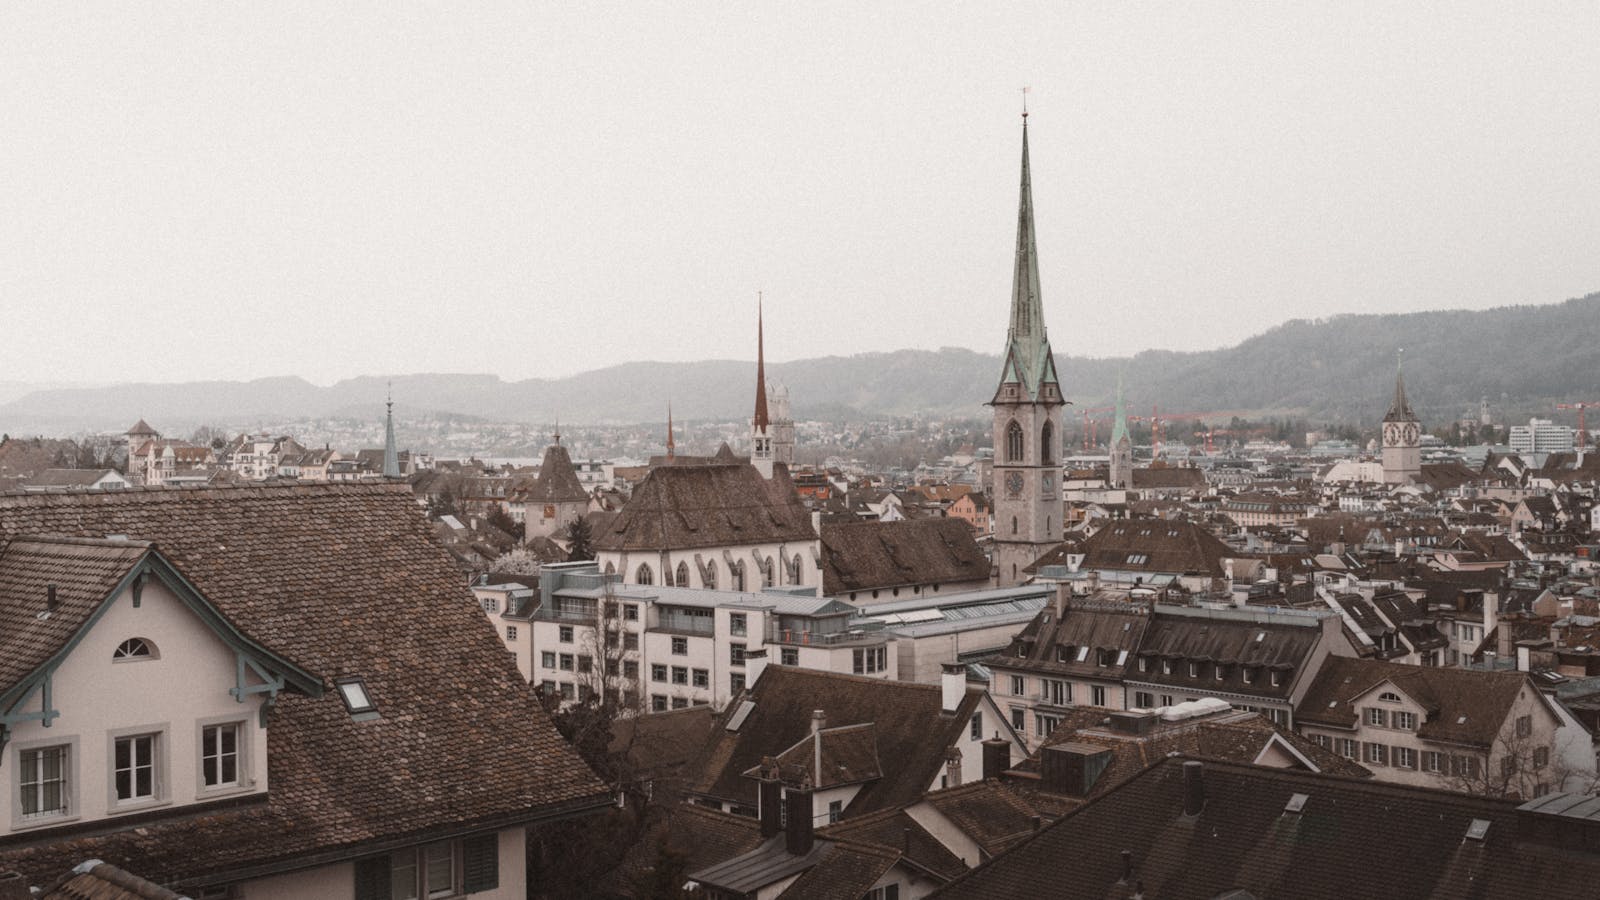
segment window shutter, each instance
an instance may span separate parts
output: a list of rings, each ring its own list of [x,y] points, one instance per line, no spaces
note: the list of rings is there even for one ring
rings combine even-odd
[[[357,860],[355,864],[355,900],[390,900],[390,870],[389,859],[386,855]]]
[[[465,893],[471,893],[492,890],[498,887],[498,834],[493,832],[469,837],[463,841],[464,859]]]

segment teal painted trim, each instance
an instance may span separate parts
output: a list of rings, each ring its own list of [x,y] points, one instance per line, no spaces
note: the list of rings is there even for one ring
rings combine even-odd
[[[0,716],[0,725],[11,726],[28,721],[41,721],[44,727],[50,727],[54,718],[59,717],[60,712],[53,707],[53,669],[44,672],[42,678],[32,679],[30,689],[25,693]],[[18,712],[17,710],[27,705],[37,695],[41,695],[41,709],[30,712]]]
[[[242,651],[236,651],[236,685],[228,692],[242,703],[247,696],[266,693],[270,695],[270,699],[275,702],[279,692],[284,689],[285,681],[284,676],[276,675],[264,668]],[[246,685],[246,669],[261,678],[264,683],[255,685]]]

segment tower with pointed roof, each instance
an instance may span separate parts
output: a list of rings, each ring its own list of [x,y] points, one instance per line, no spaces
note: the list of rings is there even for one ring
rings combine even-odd
[[[1001,377],[993,399],[995,550],[998,583],[1003,586],[1018,584],[1024,568],[1061,542],[1063,506],[1059,489],[1063,399],[1043,315],[1032,200],[1027,118],[1024,111],[1020,194],[1010,321]]]
[[[1388,411],[1383,420],[1381,453],[1384,480],[1386,484],[1407,484],[1420,475],[1420,447],[1421,423],[1409,404],[1405,388],[1402,358],[1398,363],[1393,398]]]
[[[383,461],[383,477],[389,479],[397,479],[401,477],[392,412],[393,404],[391,391],[386,402],[386,419],[385,442]]]
[[[764,327],[762,305],[758,297],[758,355],[754,412],[751,421],[750,445],[751,449],[751,462],[765,478],[772,478],[775,459],[772,420],[769,412],[768,391],[764,368]]]
[[[1110,459],[1108,478],[1109,487],[1116,489],[1125,489],[1131,486],[1131,474],[1133,467],[1133,456],[1131,439],[1128,430],[1122,378],[1119,373],[1114,425],[1109,445]]]
[[[670,399],[667,405],[668,419],[667,417],[666,457],[667,461],[670,465],[675,459],[675,451],[676,447],[672,412]]]

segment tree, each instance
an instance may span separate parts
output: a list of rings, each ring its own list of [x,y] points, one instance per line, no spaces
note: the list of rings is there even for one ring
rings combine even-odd
[[[431,518],[436,520],[448,515],[452,516],[457,515],[458,508],[455,494],[449,486],[445,486],[430,498],[427,505],[427,515]]]
[[[520,543],[525,538],[525,524],[517,522],[497,503],[490,510],[486,517],[487,524],[512,536]]]
[[[1442,780],[1449,790],[1487,797],[1525,800],[1554,791],[1594,792],[1598,786],[1595,771],[1574,769],[1559,748],[1546,744],[1531,725],[1519,729],[1515,717],[1504,725],[1491,745],[1489,752],[1445,756]],[[1522,720],[1532,721],[1529,716],[1521,716]]]
[[[568,561],[580,561],[593,560],[595,556],[592,540],[592,532],[586,517],[580,516],[567,527],[566,537],[569,543],[568,554]]]

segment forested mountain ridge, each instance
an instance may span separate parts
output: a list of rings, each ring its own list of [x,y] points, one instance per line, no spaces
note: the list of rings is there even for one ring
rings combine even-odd
[[[1079,408],[1109,406],[1122,371],[1131,410],[1145,415],[1156,404],[1163,414],[1218,412],[1304,416],[1313,421],[1362,424],[1381,418],[1392,390],[1397,350],[1404,348],[1406,380],[1413,405],[1424,419],[1439,422],[1464,416],[1485,395],[1497,405],[1537,411],[1558,400],[1600,400],[1600,293],[1556,304],[1385,315],[1350,315],[1286,322],[1229,348],[1202,352],[1147,351],[1130,358],[1096,358],[1060,326],[1052,337],[1065,393]],[[668,395],[681,419],[736,419],[749,415],[754,387],[753,362],[714,360],[690,363],[634,362],[565,377],[508,382],[492,375],[409,375],[393,377],[397,415],[447,412],[499,421],[620,423],[662,420]],[[173,433],[203,423],[245,424],[322,416],[380,417],[388,378],[370,375],[321,388],[297,377],[39,390],[0,403],[0,429],[18,433],[57,433],[125,427],[141,417]],[[959,348],[906,350],[768,364],[769,379],[789,386],[797,418],[933,414],[981,418],[1000,371],[999,356]]]

